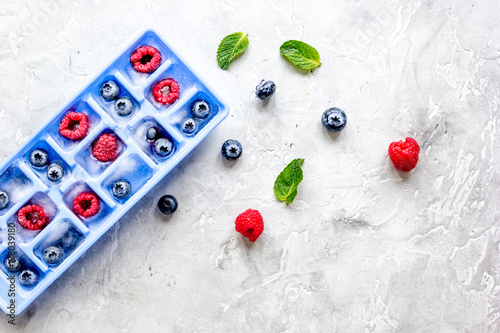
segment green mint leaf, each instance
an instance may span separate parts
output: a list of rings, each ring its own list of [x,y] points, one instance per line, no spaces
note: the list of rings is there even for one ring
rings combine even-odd
[[[236,32],[229,35],[224,38],[219,45],[217,52],[217,61],[219,66],[224,70],[228,69],[232,60],[237,56],[247,49],[249,44],[248,35],[242,32]]]
[[[293,201],[297,194],[297,188],[299,184],[303,179],[303,173],[301,167],[305,159],[299,159],[294,160],[287,165],[284,169],[278,176],[274,184],[274,192],[279,201],[285,201],[287,205]]]
[[[306,70],[312,70],[321,65],[320,58],[318,51],[313,47],[303,42],[295,40],[290,40],[283,43],[280,48],[280,54],[288,59],[291,63],[300,68]]]

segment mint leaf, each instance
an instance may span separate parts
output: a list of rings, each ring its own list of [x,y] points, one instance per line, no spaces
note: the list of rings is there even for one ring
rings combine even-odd
[[[295,40],[290,40],[283,43],[280,48],[280,54],[288,59],[291,63],[300,68],[306,70],[311,70],[321,65],[320,58],[318,51],[313,47],[303,42]]]
[[[219,45],[217,52],[217,61],[219,66],[224,70],[228,69],[232,60],[238,55],[247,49],[249,44],[248,35],[242,32],[236,32],[229,35],[224,38]]]
[[[279,201],[285,201],[287,205],[293,201],[297,194],[297,188],[299,184],[303,179],[303,173],[301,167],[305,159],[299,159],[294,160],[287,165],[284,169],[278,176],[274,184],[274,192]]]

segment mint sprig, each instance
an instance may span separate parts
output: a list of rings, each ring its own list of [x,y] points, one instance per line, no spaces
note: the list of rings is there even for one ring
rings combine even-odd
[[[232,60],[237,56],[246,50],[249,44],[248,35],[242,32],[235,32],[223,38],[218,48],[217,53],[217,61],[219,66],[224,70],[228,69]]]
[[[312,70],[321,65],[320,58],[318,51],[313,47],[303,42],[295,40],[290,40],[283,43],[280,48],[280,54],[289,60],[293,64],[299,68],[306,70]]]
[[[285,201],[287,205],[293,201],[297,194],[297,188],[299,184],[303,179],[303,172],[301,167],[305,159],[298,158],[289,163],[284,169],[278,176],[274,184],[274,192],[279,201]]]

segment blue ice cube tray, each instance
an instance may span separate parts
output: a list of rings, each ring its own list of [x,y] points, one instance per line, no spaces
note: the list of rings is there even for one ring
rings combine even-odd
[[[214,90],[205,83],[155,31],[147,30],[126,47],[123,53],[63,107],[0,167],[0,189],[6,192],[10,198],[8,206],[0,210],[0,307],[8,314],[12,313],[12,301],[15,305],[15,314],[19,314],[66,270],[140,199],[167,174],[213,130],[229,114],[229,108]],[[73,141],[62,136],[59,132],[59,124],[66,114],[73,111],[86,114],[90,124],[87,134],[82,140]],[[139,46],[149,45],[160,51],[162,59],[160,65],[153,73],[140,73],[134,70],[130,62],[130,56]],[[133,114],[121,118],[115,111],[115,101],[107,101],[100,95],[100,86],[109,79],[115,81],[120,89],[120,97],[125,96],[133,100]],[[37,204],[45,210],[49,223],[43,229],[31,231],[24,228],[17,222],[17,212],[28,204]],[[99,136],[104,133],[111,133],[118,139],[119,155],[116,160],[107,163],[99,162],[92,154],[92,148]],[[65,168],[65,176],[55,183],[47,178],[47,167],[39,168],[32,166],[29,157],[31,151],[40,148],[49,154],[50,162],[57,162]],[[153,85],[165,78],[171,78],[179,82],[180,96],[174,104],[164,105],[156,102],[152,94]],[[73,201],[81,192],[89,192],[99,197],[100,211],[91,218],[80,217],[73,207]],[[212,111],[205,119],[194,118],[198,129],[190,135],[182,131],[182,122],[193,117],[191,107],[196,100],[206,100]],[[166,157],[159,156],[154,149],[154,142],[145,138],[149,127],[156,127],[159,137],[168,138],[173,144],[173,151]],[[44,261],[43,254],[45,249],[53,244],[65,248],[65,258],[59,265],[51,266]],[[113,196],[112,189],[114,182],[122,179],[129,180],[132,190],[127,199],[118,199]],[[18,280],[24,269],[29,269],[37,274],[38,282],[32,287],[25,287]],[[4,264],[13,249],[22,266],[21,271],[10,273]],[[8,280],[14,274],[15,280]]]

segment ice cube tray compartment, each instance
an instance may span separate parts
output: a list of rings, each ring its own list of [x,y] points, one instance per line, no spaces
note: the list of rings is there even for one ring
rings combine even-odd
[[[107,66],[65,105],[48,120],[46,124],[31,136],[29,140],[5,161],[0,168],[0,189],[8,193],[10,201],[6,207],[0,211],[0,305],[5,313],[9,313],[7,307],[10,302],[7,291],[9,287],[4,261],[9,252],[9,238],[14,227],[15,242],[13,246],[23,265],[35,271],[39,277],[37,284],[29,289],[19,284],[19,272],[16,273],[16,313],[20,314],[28,305],[97,241],[110,227],[167,174],[216,127],[229,114],[229,108],[220,98],[178,54],[175,50],[161,39],[155,31],[147,30],[136,37],[114,61]],[[130,56],[138,47],[148,44],[160,51],[162,59],[158,68],[150,73],[135,72],[130,62]],[[41,205],[49,216],[49,224],[39,230],[32,231],[22,228],[17,221],[17,212],[24,206],[31,203]],[[62,136],[59,131],[61,120],[70,112],[85,113],[90,124],[86,136],[74,141]],[[120,148],[119,156],[112,162],[99,162],[92,154],[92,148],[102,133],[113,134],[118,140]],[[125,117],[118,116],[114,108],[115,101],[107,101],[101,96],[100,87],[108,80],[113,80],[120,88],[119,97],[129,97],[133,104],[133,112]],[[212,106],[212,113],[205,119],[198,119],[198,130],[191,135],[186,135],[179,125],[190,114],[191,103],[197,99],[204,99]],[[29,160],[30,151],[39,147],[48,153],[50,162],[60,163],[66,172],[63,178],[55,183],[47,178],[47,167],[34,167]],[[173,104],[165,105],[156,102],[151,92],[155,83],[165,78],[173,78],[180,86],[180,96]],[[73,200],[82,192],[92,193],[99,199],[100,211],[90,218],[80,217],[73,207]],[[157,129],[157,138],[166,138],[172,142],[172,152],[166,156],[160,156],[154,149],[155,140],[148,140],[145,133],[150,126]],[[44,250],[51,245],[65,247],[65,259],[56,265],[45,263],[43,256]],[[124,178],[131,184],[130,194],[120,199],[113,194],[113,185]]]

